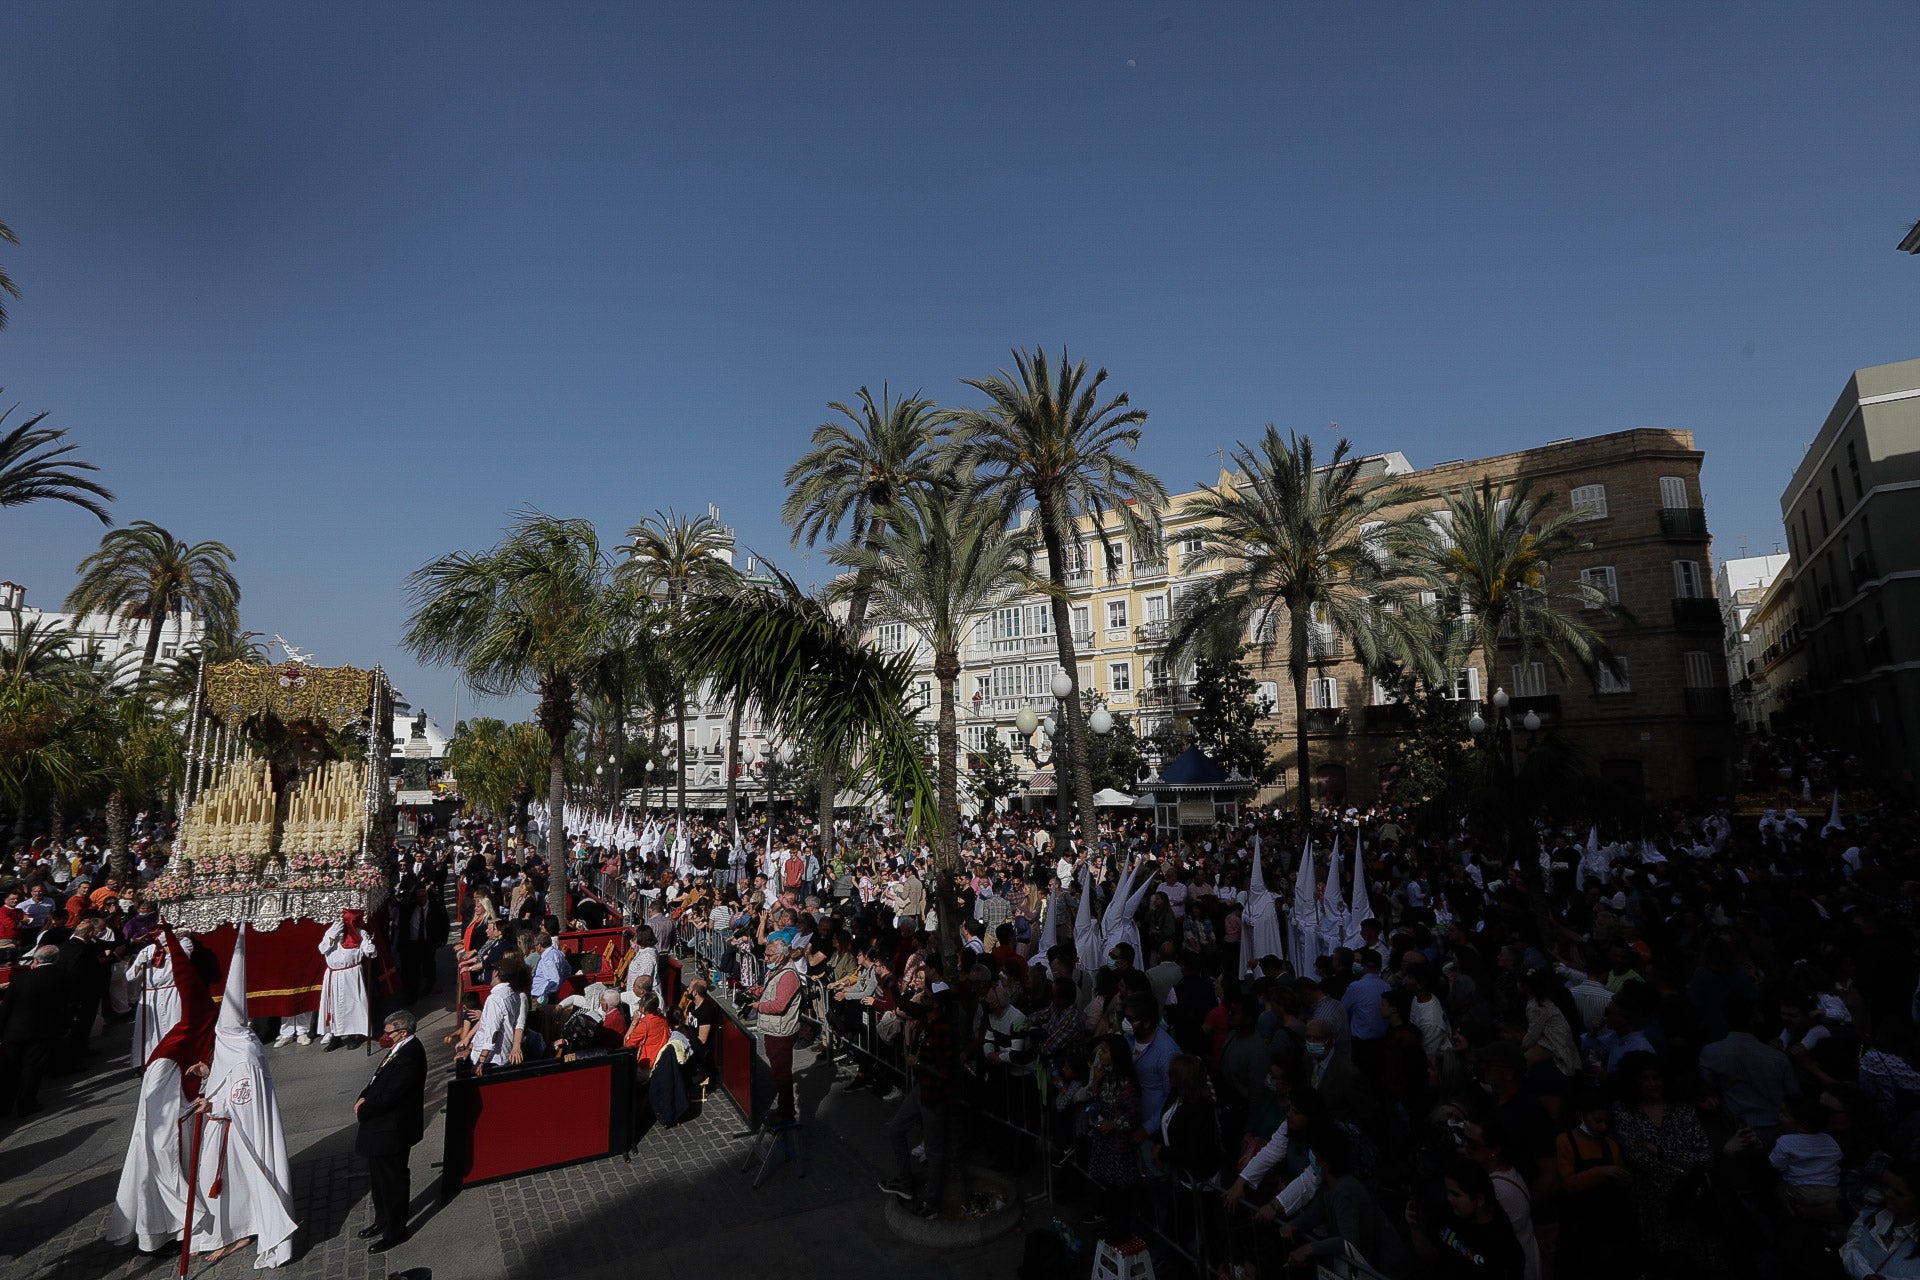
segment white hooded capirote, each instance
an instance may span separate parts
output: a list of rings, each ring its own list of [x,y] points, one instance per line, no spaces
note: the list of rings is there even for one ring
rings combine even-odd
[[[1240,971],[1243,976],[1251,972],[1259,960],[1267,956],[1285,957],[1286,944],[1278,915],[1276,896],[1267,886],[1263,868],[1260,836],[1256,834],[1253,840],[1249,888],[1242,914]]]
[[[206,1225],[195,1224],[195,1241],[211,1251],[250,1236],[256,1237],[256,1269],[282,1265],[291,1259],[295,1229],[289,1164],[281,1118],[264,1047],[250,1029],[246,994],[245,927],[239,929],[216,1025],[214,1050],[203,1094],[209,1104],[211,1122],[204,1128],[199,1187]]]

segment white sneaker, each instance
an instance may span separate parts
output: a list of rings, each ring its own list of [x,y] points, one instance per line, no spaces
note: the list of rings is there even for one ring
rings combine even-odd
[[[308,1033],[303,1033],[298,1034],[298,1043],[302,1046],[307,1046],[313,1044],[313,1037]]]
[[[293,1043],[295,1038],[295,1033],[290,1030],[281,1034],[274,1042],[275,1047],[284,1046]]]

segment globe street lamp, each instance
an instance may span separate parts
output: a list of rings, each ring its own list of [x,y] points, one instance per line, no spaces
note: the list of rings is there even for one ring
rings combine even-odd
[[[1026,741],[1022,753],[1037,768],[1053,766],[1056,784],[1057,838],[1061,852],[1067,848],[1068,831],[1066,798],[1073,755],[1073,745],[1066,710],[1073,691],[1072,681],[1063,669],[1057,670],[1050,686],[1057,706],[1043,723],[1031,705],[1023,706],[1016,716],[1016,725]],[[1113,715],[1101,704],[1088,718],[1088,729],[1096,735],[1103,737],[1113,729]],[[1031,740],[1036,730],[1044,732],[1048,748],[1045,758]],[[1081,816],[1090,832],[1093,824],[1093,815]]]
[[[655,767],[654,761],[650,757],[644,762],[645,776],[645,792],[643,796],[643,809],[650,811],[652,802],[651,789]]]
[[[1526,752],[1530,755],[1534,745],[1532,736],[1542,727],[1543,719],[1531,706],[1518,718],[1507,714],[1512,700],[1503,687],[1497,687],[1487,702],[1494,712],[1491,722],[1476,710],[1466,724],[1474,738],[1483,738],[1483,747],[1495,756],[1503,767],[1503,779],[1509,805],[1509,840],[1510,844],[1515,816],[1511,811],[1517,771],[1518,745],[1515,740],[1516,725],[1525,729],[1529,735]]]

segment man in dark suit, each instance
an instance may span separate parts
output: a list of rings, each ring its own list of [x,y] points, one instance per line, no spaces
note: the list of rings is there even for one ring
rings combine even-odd
[[[52,945],[43,945],[34,952],[31,964],[16,969],[0,1003],[0,1117],[17,1110],[22,1117],[43,1109],[37,1097],[40,1084],[55,1050],[71,1034],[72,994],[68,977],[59,964],[60,950]]]
[[[410,1201],[409,1151],[422,1137],[424,1126],[424,1094],[427,1069],[427,1054],[415,1035],[416,1021],[411,1013],[401,1009],[386,1016],[381,1043],[390,1050],[354,1105],[359,1126],[354,1149],[369,1162],[374,1222],[357,1235],[373,1241],[369,1253],[383,1253],[406,1240]]]

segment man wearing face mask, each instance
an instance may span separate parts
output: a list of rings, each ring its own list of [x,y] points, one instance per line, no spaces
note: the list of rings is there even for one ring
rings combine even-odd
[[[409,1151],[421,1139],[424,1129],[424,1092],[427,1070],[426,1054],[417,1037],[415,1017],[404,1009],[388,1014],[379,1043],[389,1051],[355,1102],[354,1110],[358,1125],[355,1152],[368,1160],[373,1208],[373,1224],[358,1232],[359,1238],[374,1240],[369,1252],[382,1253],[406,1239],[410,1196]]]

